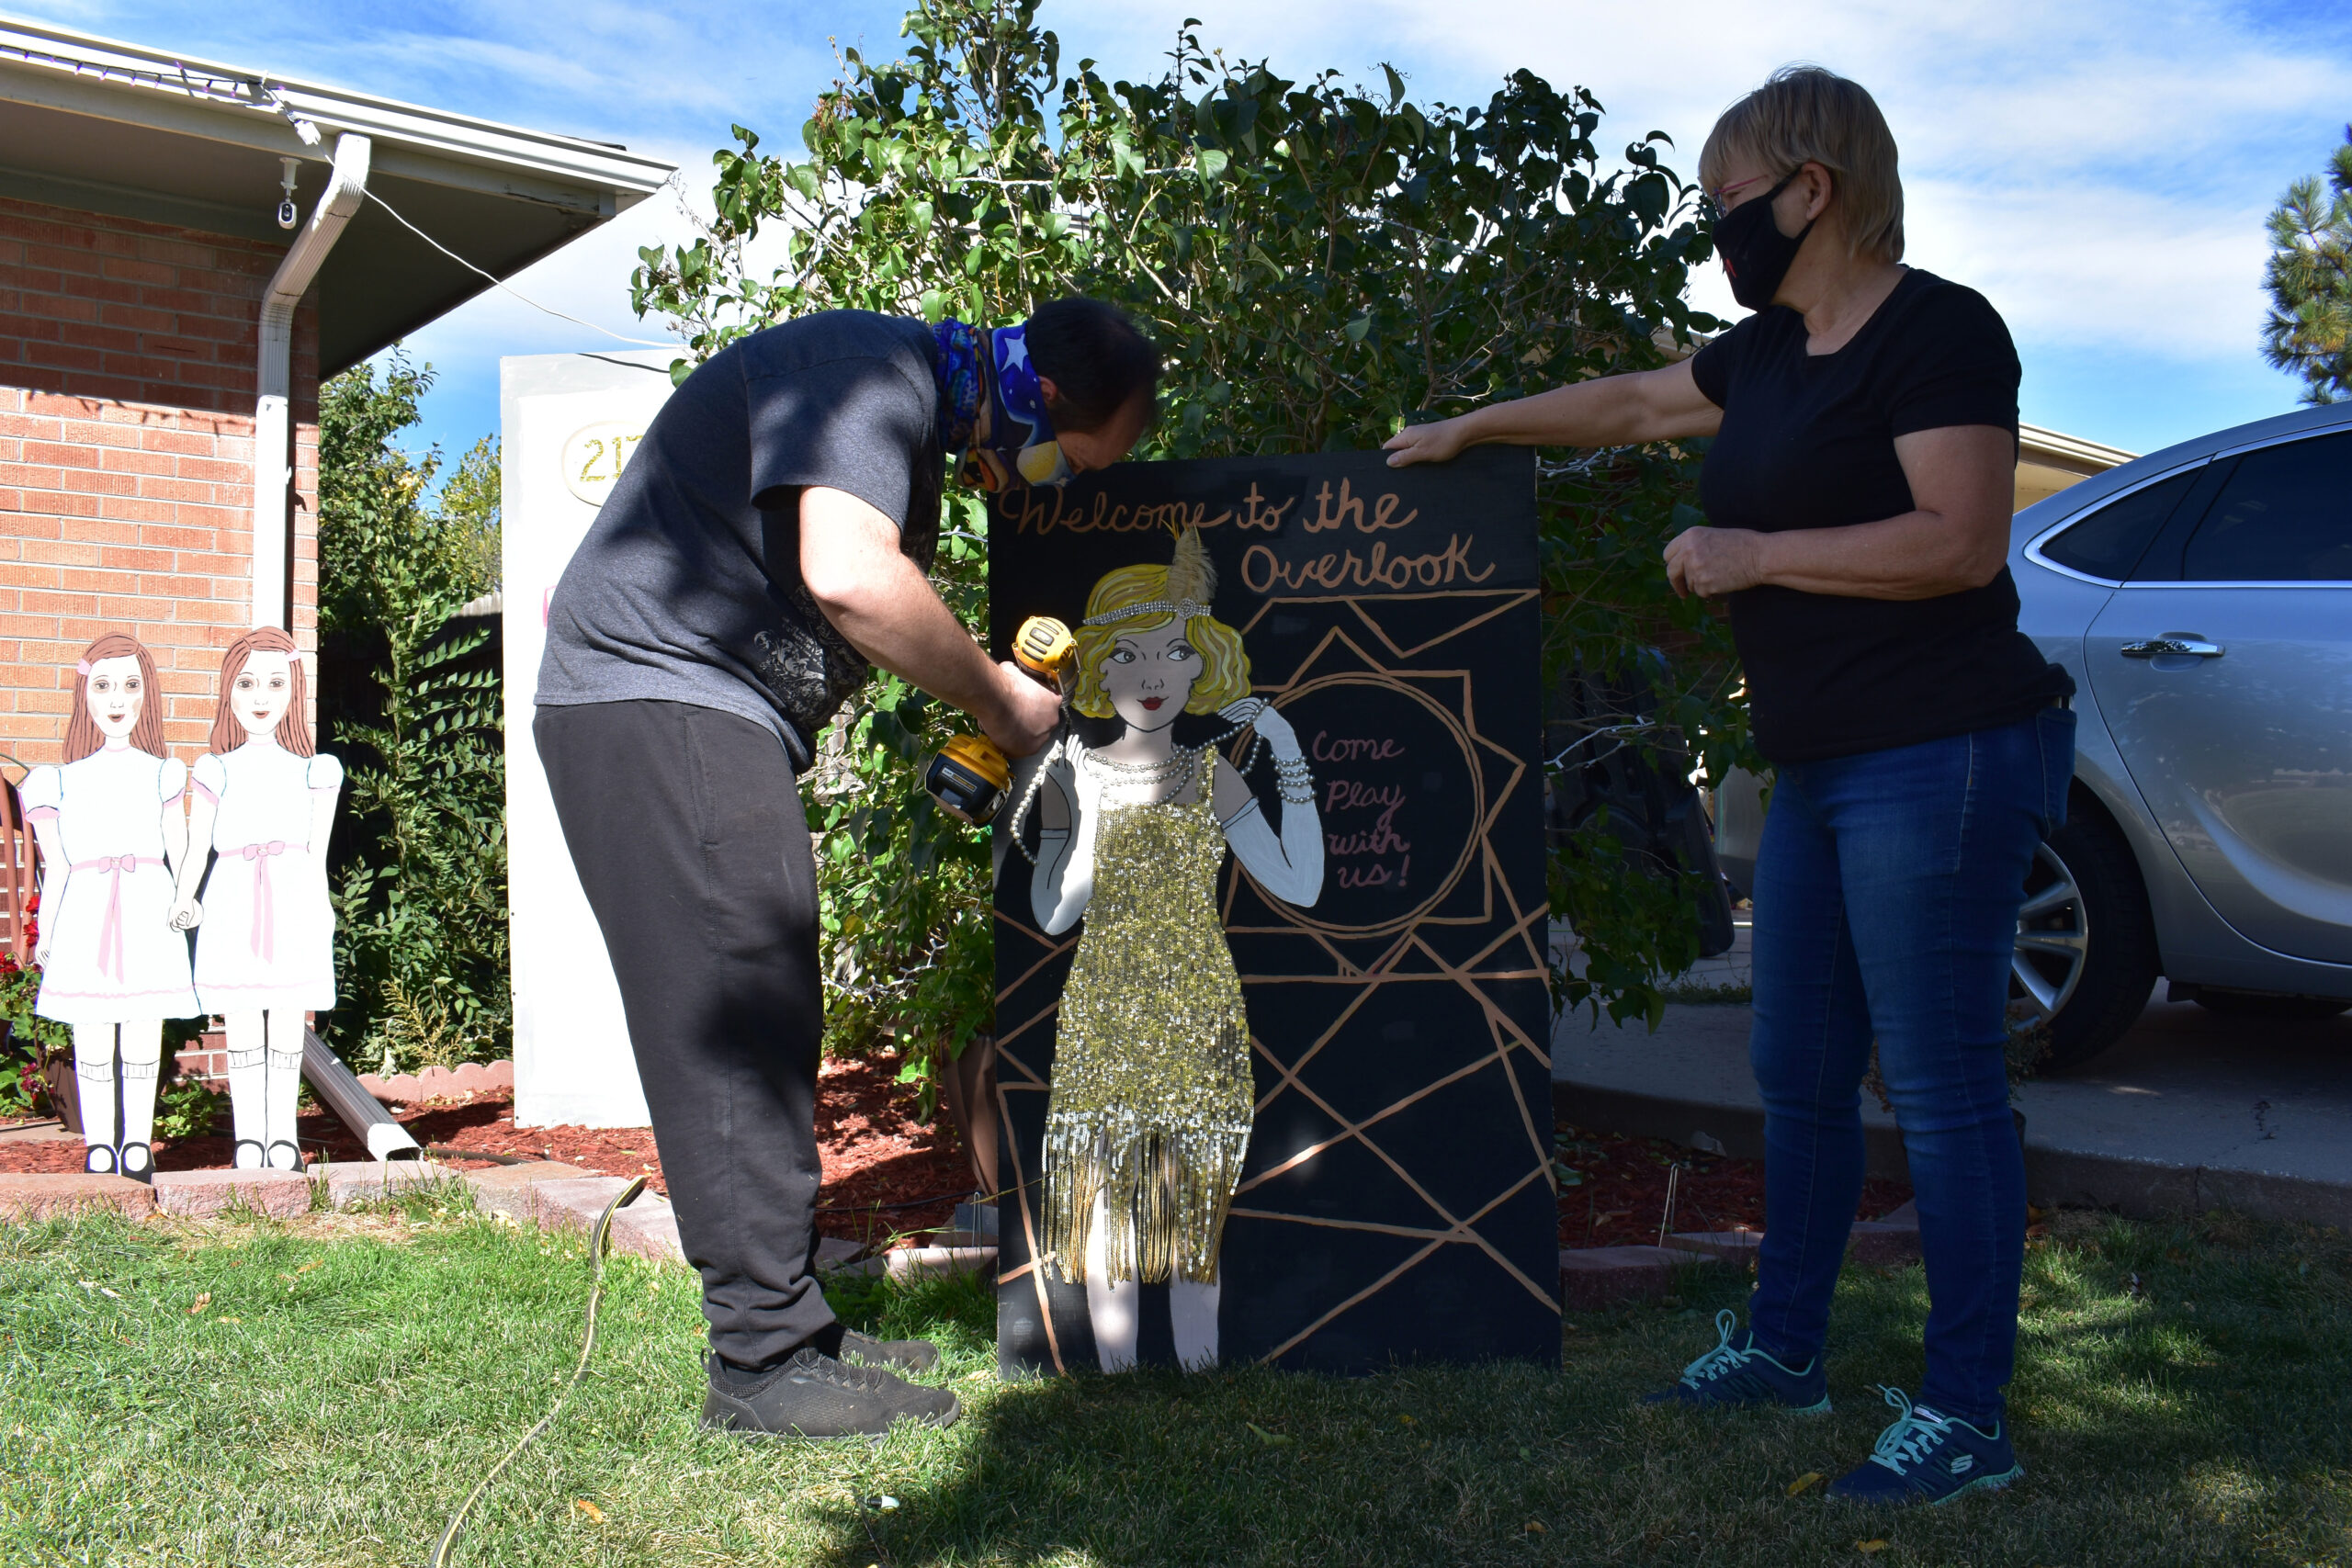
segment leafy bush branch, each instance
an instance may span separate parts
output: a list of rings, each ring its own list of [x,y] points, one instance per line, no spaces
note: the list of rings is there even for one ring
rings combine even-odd
[[[1656,367],[1719,323],[1686,305],[1687,269],[1707,251],[1689,186],[1661,162],[1668,139],[1652,131],[1602,168],[1598,101],[1518,71],[1479,107],[1413,103],[1397,70],[1367,90],[1328,70],[1296,81],[1205,46],[1190,22],[1149,80],[1113,79],[1087,60],[1065,74],[1057,38],[1036,26],[1037,0],[925,0],[905,17],[905,58],[878,64],[854,51],[802,130],[805,161],[775,155],[748,127],[715,154],[714,220],[692,243],[643,249],[631,290],[639,313],[666,315],[688,344],[674,376],[750,330],[834,307],[998,323],[1071,291],[1112,299],[1148,323],[1169,361],[1163,417],[1141,455],[1166,457],[1308,452],[1374,446],[1401,424],[1601,374]],[[843,782],[820,787],[828,962],[854,986],[835,1021],[853,1036],[884,1027],[950,1051],[985,1019],[991,960],[982,862],[967,829],[933,813],[916,780],[920,754],[951,728],[936,708],[884,681],[870,688],[826,744]],[[1657,564],[1664,540],[1690,521],[1690,453],[1633,447],[1547,468],[1540,498],[1549,666],[1648,672],[1657,722],[1678,732],[1717,777],[1747,745],[1727,631],[1707,606],[1673,598]],[[1577,925],[1594,979],[1562,995],[1637,1013],[1655,1010],[1658,966],[1693,944],[1690,900],[1630,891],[1631,870],[1612,843],[1583,834],[1555,849],[1555,908]],[[937,581],[975,626],[985,567],[984,530],[967,523],[968,548],[943,553]],[[975,912],[940,924],[934,895]],[[777,265],[754,267],[754,240]]]
[[[345,1055],[388,1071],[496,1057],[512,1050],[500,678],[484,658],[487,628],[452,629],[455,612],[496,581],[498,449],[489,437],[464,455],[432,505],[425,499],[442,466],[438,450],[413,457],[395,440],[414,423],[433,375],[395,354],[379,384],[371,366],[354,367],[322,388],[321,428],[321,628],[325,647],[366,661],[371,680],[363,688],[322,682],[322,719],[331,744],[346,751],[346,818],[337,826],[337,1005],[329,1034]]]

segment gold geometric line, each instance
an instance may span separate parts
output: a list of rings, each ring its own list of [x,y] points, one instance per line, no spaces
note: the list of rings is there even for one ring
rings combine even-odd
[[[1021,1169],[1018,1137],[1005,1140],[1012,1166],[1024,1240],[1033,1263],[1037,1258],[1036,1234],[1028,1196],[1028,1186]],[[1060,1353],[1049,1299],[1046,1294],[1042,1269],[1034,1269],[1033,1277],[1040,1320],[1043,1325],[1057,1375],[1068,1372]],[[1002,1125],[1012,1125],[1009,1102],[999,1106]]]
[[[1284,1082],[1295,1082],[1295,1072],[1304,1067],[1367,1000],[1382,981],[1376,980],[1367,986],[1358,981],[1363,992],[1335,1016],[1329,1026],[1311,1044],[1307,1052],[1294,1066],[1285,1066],[1275,1059],[1253,1035],[1251,1043],[1273,1065]],[[1253,1111],[1253,1119],[1263,1111],[1282,1091],[1277,1088],[1258,1100]]]
[[[1276,1212],[1234,1207],[1227,1210],[1230,1218],[1245,1218],[1395,1235],[1413,1239],[1449,1240],[1453,1232],[1385,1224],[1370,1222],[1325,1219]]]
[[[1537,596],[1538,590],[1511,591],[1511,597],[1470,620],[1455,623],[1438,636],[1408,649],[1401,647],[1390,637],[1386,629],[1372,618],[1365,609],[1366,603],[1393,601],[1370,601],[1363,599],[1351,599],[1345,602],[1360,621],[1368,627],[1396,659],[1408,660],[1438,644],[1467,632]],[[1453,595],[1414,596],[1415,597],[1456,597]]]
[[[1431,1242],[1372,1284],[1329,1310],[1258,1360],[1260,1365],[1268,1364],[1335,1320],[1338,1316],[1380,1291],[1439,1248],[1460,1238],[1476,1244],[1535,1297],[1556,1313],[1560,1310],[1557,1294],[1542,1290],[1483,1238],[1466,1228],[1524,1189],[1537,1173],[1532,1172],[1466,1221],[1452,1222],[1457,1235]]]
[[[1281,1356],[1317,1332],[1342,1313],[1376,1293],[1446,1243],[1441,1239],[1429,1243],[1381,1278],[1328,1312],[1288,1339],[1259,1359],[1258,1365],[1270,1365]]]
[[[1458,1227],[1463,1224],[1420,1185],[1411,1173],[1360,1127],[1353,1135],[1359,1144],[1387,1168],[1432,1212],[1448,1224]],[[1285,1078],[1308,1102],[1334,1122],[1348,1125],[1348,1120],[1313,1090],[1285,1073]],[[1516,1275],[1519,1271],[1484,1238],[1473,1235],[1472,1239],[1500,1265]],[[1510,1190],[1514,1191],[1526,1183],[1523,1179]],[[1479,1212],[1481,1215],[1493,1208],[1492,1203]],[[1548,1169],[1548,1159],[1543,1168]]]
[[[1363,1128],[1372,1126],[1401,1111],[1427,1096],[1493,1064],[1494,1057],[1482,1056],[1424,1086],[1404,1099],[1383,1107],[1359,1123],[1341,1122],[1341,1132],[1293,1155],[1283,1162],[1238,1185],[1236,1195],[1260,1186],[1329,1148],[1333,1147],[1360,1134]],[[1282,1091],[1277,1088],[1260,1104],[1260,1112]],[[1261,1054],[1273,1059],[1259,1046]]]
[[[1494,1016],[1489,1015],[1489,1023],[1497,1046],[1496,1059],[1521,1114],[1523,1126],[1529,1137],[1532,1150],[1544,1169],[1555,1198],[1558,1192],[1557,1179],[1552,1168],[1551,1152],[1545,1145],[1534,1124],[1531,1110],[1510,1061],[1510,1043]]]
[[[1001,1001],[1035,975],[1052,961],[1075,946],[1078,937],[1073,933],[1067,940],[1052,945],[1030,968],[998,988],[997,999]],[[1042,944],[1051,940],[1023,923],[999,916],[1017,931],[1033,937]]]
[[[998,1045],[1001,1052],[1007,1042],[1016,1039],[1046,1018],[1057,1012],[1060,1000],[1057,997],[1055,1001],[1019,1024],[1010,1032],[997,1035]]]

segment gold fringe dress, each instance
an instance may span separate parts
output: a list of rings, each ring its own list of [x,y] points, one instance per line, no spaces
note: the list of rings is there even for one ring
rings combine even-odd
[[[1215,1281],[1222,1230],[1248,1146],[1254,1097],[1241,985],[1216,907],[1216,884],[1227,842],[1211,805],[1215,752],[1202,750],[1197,801],[1098,805],[1093,886],[1082,932],[1061,998],[1044,1151],[1044,1260],[1063,1280],[1083,1280],[1095,1199],[1104,1197],[1108,1280]]]

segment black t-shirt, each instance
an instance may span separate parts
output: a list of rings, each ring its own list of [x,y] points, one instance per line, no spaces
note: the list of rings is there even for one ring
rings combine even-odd
[[[798,492],[809,485],[839,490],[863,499],[899,525],[901,551],[928,570],[937,545],[943,471],[932,331],[922,322],[854,310],[805,317],[748,335],[694,370],[650,423],[551,596],[537,702],[547,706],[658,698],[732,712],[777,732],[797,768],[806,768],[816,734],[870,672],[866,662],[827,621],[802,583],[798,569]]]
[[[1916,507],[1894,440],[1911,432],[1968,424],[2017,430],[2020,367],[2003,320],[1977,292],[1913,268],[1849,344],[1833,355],[1809,355],[1803,315],[1783,306],[1758,311],[1700,350],[1691,362],[1696,386],[1724,415],[1702,469],[1700,498],[1711,525],[1769,532],[1851,525],[1902,515]],[[2018,629],[2018,592],[2006,565],[1988,585],[1927,600],[1886,601],[1759,585],[1729,597],[1758,750],[1774,762],[1795,762],[1890,749],[2016,721],[2073,691],[2071,680]]]

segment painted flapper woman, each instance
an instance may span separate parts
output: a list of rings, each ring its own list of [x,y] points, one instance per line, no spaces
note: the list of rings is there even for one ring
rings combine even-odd
[[[76,694],[61,765],[31,769],[20,793],[43,860],[40,931],[36,957],[43,971],[34,1011],[71,1026],[87,1170],[151,1180],[153,1117],[160,1067],[164,1020],[197,1014],[186,940],[172,925],[173,870],[187,859],[187,829],[182,803],[188,769],[164,753],[161,700],[153,657],[133,637],[115,633],[94,641],[76,666]]]
[[[193,981],[203,1010],[225,1018],[236,1162],[240,1168],[303,1168],[295,1129],[306,1011],[334,1007],[333,912],[327,889],[325,851],[344,774],[334,756],[316,752],[307,719],[306,681],[294,642],[284,631],[264,626],[239,638],[224,654],[209,750],[193,769],[189,834],[197,851],[180,871],[175,920],[198,930]],[[219,852],[199,905],[195,901],[207,848]]]
[[[1133,1365],[1139,1281],[1169,1281],[1177,1354],[1187,1367],[1215,1364],[1221,1234],[1247,1149],[1254,1102],[1241,984],[1216,908],[1216,881],[1228,846],[1263,891],[1295,906],[1310,907],[1320,894],[1324,847],[1308,769],[1290,724],[1250,693],[1249,661],[1238,633],[1210,615],[1214,573],[1197,531],[1183,532],[1170,566],[1126,566],[1099,580],[1078,633],[1072,707],[1090,717],[1123,719],[1124,733],[1098,750],[1069,738],[1048,753],[1036,795],[1041,835],[1031,896],[1042,929],[1056,935],[1086,919],[1061,999],[1044,1157],[1044,1261],[1062,1280],[1082,1277],[1103,1370]],[[1256,732],[1272,756],[1281,806],[1279,829],[1268,820],[1239,771],[1213,747],[1175,744],[1177,716],[1214,713]]]

